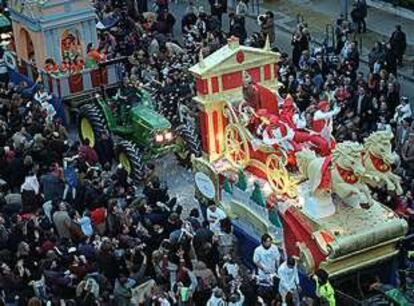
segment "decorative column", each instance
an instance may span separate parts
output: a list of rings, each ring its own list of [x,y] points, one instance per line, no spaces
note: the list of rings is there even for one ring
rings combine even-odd
[[[56,63],[60,65],[62,62],[60,46],[60,39],[59,34],[57,29],[52,29],[54,30],[50,30],[52,34],[53,53],[53,59],[54,59]]]

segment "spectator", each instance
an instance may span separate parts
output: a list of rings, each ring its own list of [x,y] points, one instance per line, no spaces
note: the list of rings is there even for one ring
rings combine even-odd
[[[226,218],[226,214],[225,213],[221,208],[217,207],[216,203],[212,202],[211,202],[207,209],[207,221],[209,224],[210,230],[217,234],[220,232],[220,221]]]
[[[404,141],[401,149],[402,163],[402,168],[406,170],[406,175],[411,178],[414,177],[414,134],[413,132],[409,132],[408,136]]]
[[[257,270],[257,276],[259,281],[264,282],[273,283],[273,278],[276,274],[278,269],[281,258],[280,252],[276,246],[272,244],[273,240],[269,234],[264,234],[261,238],[261,245],[255,249],[253,257],[253,261],[256,266]]]
[[[407,47],[406,35],[402,30],[401,25],[397,25],[395,30],[392,34],[389,41],[391,47],[396,57],[397,65],[402,66],[403,64],[403,57]]]
[[[274,15],[271,11],[267,11],[264,15],[259,16],[259,23],[261,28],[261,32],[264,39],[270,38],[269,39],[271,47],[274,43],[276,38],[275,35]]]
[[[71,219],[67,211],[66,203],[62,202],[59,205],[58,209],[53,215],[53,222],[56,228],[58,234],[60,238],[63,238],[70,239],[71,237],[70,231]]]
[[[398,52],[399,51],[395,50],[394,49],[391,44],[392,43],[387,43],[386,46],[385,50],[384,63],[384,68],[385,68],[387,72],[395,74],[397,73],[397,67],[398,61],[396,51]]]
[[[283,306],[287,305],[286,300],[287,302],[287,295],[291,295],[295,305],[300,305],[299,293],[300,289],[299,281],[299,277],[295,259],[289,256],[286,261],[282,263],[278,269],[278,275],[280,280],[279,283],[279,292],[282,298],[282,304]]]
[[[227,11],[227,1],[223,0],[209,0],[211,12],[212,17],[217,19],[218,23],[218,27],[217,30],[221,30],[222,20],[222,15],[226,13]]]

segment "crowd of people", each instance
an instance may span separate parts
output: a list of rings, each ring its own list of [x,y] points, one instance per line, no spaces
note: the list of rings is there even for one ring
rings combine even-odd
[[[40,87],[29,89],[25,83],[13,84],[3,77],[0,92],[0,305],[48,305],[208,305],[212,306],[231,305],[299,305],[301,291],[295,258],[284,258],[283,251],[273,244],[270,236],[264,233],[252,259],[257,271],[248,273],[238,260],[237,239],[233,233],[230,220],[222,210],[212,202],[204,217],[197,207],[184,214],[183,207],[188,203],[180,203],[169,194],[168,187],[160,179],[154,165],[147,164],[148,176],[139,188],[132,183],[126,170],[114,160],[114,148],[110,135],[102,135],[94,149],[87,140],[80,144],[46,103],[50,96]],[[414,134],[409,97],[402,97],[396,70],[405,48],[401,40],[404,35],[396,32],[385,45],[378,43],[370,54],[370,72],[367,76],[358,71],[360,63],[357,43],[351,39],[344,20],[338,22],[339,44],[331,55],[325,48],[311,48],[311,38],[307,25],[299,24],[292,38],[292,55],[282,52],[279,66],[280,96],[290,95],[310,124],[320,102],[328,97],[340,111],[334,117],[334,136],[339,141],[347,140],[360,141],[375,130],[389,130],[395,133],[395,147],[401,160],[396,169],[403,177],[404,195],[398,196],[379,190],[377,197],[411,223],[413,214]],[[95,0],[99,18],[117,20],[117,25],[99,32],[99,46],[90,46],[90,56],[96,60],[126,56],[130,61],[125,65],[126,85],[137,84],[157,88],[162,110],[171,121],[175,119],[177,97],[192,95],[191,79],[186,69],[198,61],[200,54],[207,56],[225,44],[227,37],[238,36],[241,43],[262,48],[267,37],[273,46],[277,45],[272,11],[258,16],[258,32],[248,33],[246,28],[247,2],[239,0],[234,11],[229,13],[229,31],[224,31],[222,15],[228,12],[226,0],[210,1],[211,12],[190,2],[180,24],[168,8],[175,4],[164,0],[157,0],[153,9],[144,1],[113,1]],[[334,291],[324,270],[319,270],[314,277],[318,296],[330,305],[335,305]],[[174,28],[181,28],[182,40],[174,36]],[[358,27],[364,32],[364,22],[357,20]]]

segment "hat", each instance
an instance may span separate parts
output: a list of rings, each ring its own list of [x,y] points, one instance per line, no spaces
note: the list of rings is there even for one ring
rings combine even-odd
[[[322,102],[321,100],[318,104],[318,109],[321,110],[325,111],[329,110],[330,105],[328,101],[324,100]]]

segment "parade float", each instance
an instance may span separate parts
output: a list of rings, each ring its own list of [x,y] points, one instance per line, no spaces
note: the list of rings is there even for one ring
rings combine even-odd
[[[9,2],[9,8],[12,24],[15,50],[7,53],[6,58],[14,78],[24,75],[29,82],[41,79],[45,89],[59,98],[68,101],[82,100],[93,95],[103,86],[109,88],[118,85],[121,78],[119,70],[119,64],[117,60],[107,62],[103,61],[98,65],[86,65],[88,44],[97,45],[96,15],[90,1],[82,0],[67,1],[63,0],[39,0],[23,1],[15,0]],[[67,60],[77,61],[80,68],[80,63],[85,62],[82,69],[67,69]]]
[[[260,236],[264,233],[270,233],[286,254],[298,258],[303,275],[311,275],[317,268],[323,268],[334,278],[339,278],[385,262],[390,263],[399,252],[397,245],[407,232],[407,224],[390,209],[375,200],[371,192],[371,187],[383,187],[392,192],[401,193],[399,178],[390,171],[394,156],[391,147],[391,134],[376,132],[366,139],[363,144],[350,142],[336,143],[330,137],[296,125],[288,114],[292,107],[292,100],[289,96],[284,102],[278,95],[278,54],[271,51],[268,42],[262,50],[239,45],[238,40],[232,37],[228,44],[206,58],[200,57],[199,63],[190,69],[195,78],[197,96],[193,99],[199,109],[203,156],[193,160],[196,191],[196,196],[204,208],[212,201],[218,203],[232,219],[235,232],[241,243],[241,253],[250,268],[253,249],[260,243]],[[328,115],[335,115],[338,110],[329,111],[329,104],[321,103],[321,109],[326,108],[322,121],[328,121]],[[282,134],[278,141],[272,141],[263,131]],[[285,143],[287,139],[291,143],[291,149]]]

